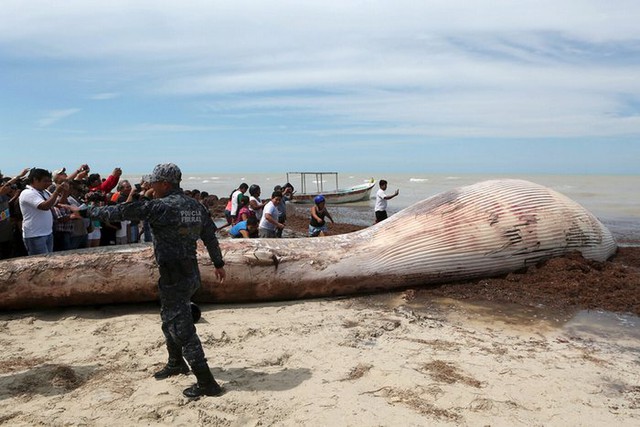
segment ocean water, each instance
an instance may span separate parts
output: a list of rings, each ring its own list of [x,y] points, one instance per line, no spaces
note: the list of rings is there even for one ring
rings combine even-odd
[[[579,203],[599,218],[619,240],[640,242],[640,175],[549,175],[451,174],[410,173],[404,174],[365,174],[339,173],[339,187],[343,188],[361,184],[370,180],[387,179],[389,193],[399,189],[399,196],[389,201],[388,212],[393,214],[419,201],[444,191],[489,179],[515,178],[528,180],[554,189]],[[268,196],[275,185],[283,185],[287,178],[286,174],[268,173],[220,174],[213,172],[201,174],[184,173],[182,187],[186,189],[195,189],[206,191],[219,197],[227,197],[241,183],[261,185],[263,196]],[[330,210],[337,221],[354,223],[360,225],[370,225],[373,220],[373,213],[376,185],[373,190],[371,200],[343,205],[330,206]],[[322,186],[327,191],[335,188],[335,178],[325,174]],[[307,178],[306,186],[308,191],[315,190],[320,183],[316,183],[314,179]],[[291,177],[291,182],[298,191],[302,187],[299,177]],[[140,176],[124,176],[134,182],[139,180]]]

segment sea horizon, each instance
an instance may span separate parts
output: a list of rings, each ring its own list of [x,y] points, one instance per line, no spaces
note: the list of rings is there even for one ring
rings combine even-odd
[[[338,187],[345,188],[361,184],[373,179],[376,183],[371,195],[373,200],[379,178],[388,180],[388,193],[400,189],[400,194],[389,202],[389,211],[404,209],[416,202],[450,189],[490,179],[523,179],[547,186],[571,198],[599,216],[640,220],[640,209],[637,190],[640,186],[640,175],[614,174],[537,174],[485,173],[478,174],[402,173],[375,174],[338,172]],[[277,185],[281,185],[288,181],[286,173],[215,173],[187,173],[183,173],[182,188],[186,190],[197,189],[219,197],[228,197],[242,182],[261,185],[263,198]],[[317,192],[328,191],[335,188],[335,180],[330,176],[324,174],[322,188],[313,186],[317,185],[315,179],[307,178],[307,192]],[[123,174],[122,178],[137,183],[141,176],[137,174]],[[290,176],[290,181],[299,193],[301,185],[299,178]],[[351,205],[363,204],[359,202]]]
[[[330,208],[339,221],[354,223],[360,225],[369,225],[372,220],[372,212],[378,180],[383,179],[388,180],[388,192],[401,191],[397,197],[389,201],[388,212],[393,214],[417,202],[444,191],[490,179],[522,179],[534,182],[551,188],[579,203],[602,221],[618,237],[640,241],[640,207],[638,203],[638,188],[640,188],[640,175],[618,174],[556,174],[470,173],[466,174],[422,173],[397,173],[377,174],[338,172],[338,188],[345,188],[361,184],[372,179],[376,182],[369,200],[341,205],[330,205]],[[263,198],[268,197],[275,185],[283,185],[287,179],[286,173],[221,173],[217,172],[203,173],[194,173],[184,172],[181,187],[186,190],[197,189],[222,198],[227,197],[243,182],[261,185]],[[313,179],[307,178],[307,192],[319,192],[335,189],[335,178],[324,174],[321,188]],[[123,174],[123,179],[128,179],[132,182],[138,182],[141,175],[135,174]],[[300,177],[288,177],[298,192],[301,188]]]

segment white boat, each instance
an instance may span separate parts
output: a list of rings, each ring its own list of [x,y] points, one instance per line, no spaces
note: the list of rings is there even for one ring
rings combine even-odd
[[[327,204],[337,204],[355,202],[369,199],[371,191],[375,184],[373,178],[369,182],[346,188],[339,188],[337,172],[287,172],[287,182],[291,182],[295,186],[296,184],[291,179],[299,176],[299,191],[296,191],[290,201],[293,203],[310,204],[314,203],[314,198],[318,195],[323,195]],[[327,175],[335,178],[335,186],[327,187],[324,179]],[[314,185],[308,186],[308,180],[311,180]],[[298,180],[293,180],[297,183]]]

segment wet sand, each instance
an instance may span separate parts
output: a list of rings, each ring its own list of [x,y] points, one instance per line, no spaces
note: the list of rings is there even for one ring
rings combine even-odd
[[[188,401],[180,392],[194,381],[192,374],[155,382],[152,375],[166,359],[157,304],[118,305],[0,313],[0,425],[138,425],[309,426],[537,425],[601,425],[634,426],[640,424],[640,323],[640,247],[624,247],[611,262],[593,263],[574,255],[503,277],[357,297],[246,305],[202,305],[203,318],[197,327],[213,372],[227,392],[221,397]],[[306,232],[307,217],[292,213],[287,222],[290,234],[301,236]],[[334,233],[352,231],[360,227],[341,223],[330,227]]]

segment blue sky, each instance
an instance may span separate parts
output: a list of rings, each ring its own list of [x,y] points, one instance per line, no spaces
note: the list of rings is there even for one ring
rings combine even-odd
[[[284,172],[290,170],[333,170],[349,172],[492,173],[640,173],[640,3],[636,0],[596,1],[553,0],[517,1],[400,0],[376,1],[155,1],[80,1],[0,0],[0,169],[8,175],[28,166],[73,168],[85,162],[102,174],[120,165],[126,173],[146,172],[159,162],[175,162],[188,172]]]

